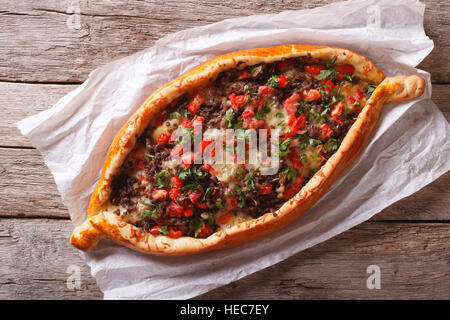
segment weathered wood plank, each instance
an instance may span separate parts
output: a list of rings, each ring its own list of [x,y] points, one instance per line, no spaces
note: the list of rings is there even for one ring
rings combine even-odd
[[[46,217],[69,218],[68,209],[63,205],[52,176],[36,149],[20,149],[0,148],[0,171],[2,178],[0,182],[0,216],[15,217]],[[413,195],[401,200],[387,208],[373,218],[373,220],[450,220],[450,191],[448,187],[450,183],[450,171]]]
[[[280,299],[448,299],[450,295],[450,243],[450,224],[413,224],[366,222],[336,237],[296,255],[284,261],[227,286],[216,289],[197,298],[202,299],[267,299],[273,298]],[[372,265],[379,266],[381,273],[381,289],[367,290],[366,282],[368,277],[367,268]]]
[[[90,2],[86,0],[70,1],[61,1],[45,0],[31,2],[23,0],[0,4],[0,31],[0,55],[5,58],[0,62],[0,80],[7,81],[38,82],[82,82],[93,69],[115,59],[129,55],[150,46],[158,39],[168,34],[188,28],[235,17],[317,7],[332,2],[331,0],[304,1],[288,0],[284,1],[270,0],[256,1],[213,0],[206,3],[196,0],[181,1],[167,0],[162,6],[160,1],[114,1],[106,0]],[[431,73],[434,81],[450,82],[450,57],[447,53],[450,47],[450,25],[444,13],[450,11],[450,6],[446,1],[427,0],[424,24],[428,34],[435,42],[435,49],[420,66]],[[72,15],[79,9],[81,15]]]
[[[75,89],[79,85],[55,85],[33,84],[9,83],[4,83],[0,82],[0,92],[3,92],[0,96],[0,146],[28,147],[32,147],[30,141],[24,136],[19,131],[15,124],[24,118],[36,114],[49,108],[55,104],[58,100],[71,91]]]
[[[0,92],[3,92],[0,96],[0,146],[28,147],[32,147],[30,141],[20,133],[15,124],[15,123],[24,118],[44,110],[50,107],[66,94],[75,89],[79,85],[61,85],[39,84],[31,84],[0,82]],[[450,104],[447,102],[450,101],[450,85],[440,84],[433,84],[433,90],[432,99],[444,114],[447,120],[450,121]]]
[[[445,223],[427,224],[366,222],[338,236],[298,254],[280,263],[228,285],[199,296],[198,299],[375,299],[450,299],[449,285],[450,281],[450,225]],[[68,238],[72,230],[72,224],[67,220],[41,219],[24,219],[2,218],[0,224],[0,299],[100,299],[102,295],[83,260],[68,243]],[[366,282],[369,275],[366,271],[369,265],[378,265],[381,270],[381,290],[367,290]],[[66,286],[69,266],[80,267],[81,289],[73,291]]]
[[[101,299],[103,296],[94,279],[90,274],[90,270],[79,255],[76,249],[71,246],[68,240],[73,226],[69,220],[27,219],[8,219],[2,218],[0,222],[0,258],[2,262],[0,266],[0,299]],[[74,270],[79,270],[80,278],[80,290],[71,290],[67,285],[68,277],[74,274]]]
[[[56,185],[49,170],[44,163],[42,158],[38,151],[34,149],[18,149],[0,148],[0,173],[2,178],[0,181],[0,215],[4,216],[49,217],[69,218],[68,209],[63,205],[61,198],[57,190]]]

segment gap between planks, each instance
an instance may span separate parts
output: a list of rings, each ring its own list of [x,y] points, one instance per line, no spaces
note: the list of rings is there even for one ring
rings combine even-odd
[[[154,2],[132,1],[124,3],[112,3],[106,0],[92,1],[78,1],[80,16],[67,14],[68,4],[63,1],[44,0],[38,2],[10,1],[1,12],[0,27],[4,36],[0,41],[0,51],[8,62],[0,65],[0,79],[5,80],[32,82],[81,82],[86,79],[90,71],[110,61],[124,57],[149,47],[163,36],[192,27],[201,26],[226,19],[257,14],[275,13],[287,10],[309,9],[331,3],[331,0],[302,1],[288,0],[284,1],[264,0],[256,2],[229,0],[213,0],[205,4],[198,0]],[[447,18],[450,8],[448,2],[435,0],[425,0],[424,28],[428,36],[434,41],[435,47],[419,66],[432,74],[434,81],[449,82],[450,57],[447,53],[450,46],[449,36],[450,26]],[[71,24],[78,16],[80,24],[75,28]]]
[[[381,222],[369,223],[365,222],[334,237],[292,256],[285,260],[239,280],[204,294],[194,299],[355,299],[386,299],[390,298],[407,299],[450,299],[448,285],[450,278],[449,262],[450,224],[417,224]],[[73,228],[69,221],[57,221],[49,219],[24,220],[20,219],[0,219],[0,289],[0,299],[101,299],[102,295],[90,273],[89,268],[68,241]],[[365,284],[369,275],[366,270],[369,265],[378,265],[381,270],[381,290],[368,290]],[[81,273],[81,290],[72,291],[66,287],[69,266],[79,266]]]

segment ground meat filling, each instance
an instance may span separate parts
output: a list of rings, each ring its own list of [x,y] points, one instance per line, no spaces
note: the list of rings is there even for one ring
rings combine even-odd
[[[186,93],[172,102],[142,134],[112,184],[111,203],[117,207],[114,212],[125,220],[154,235],[167,235],[174,238],[185,236],[203,238],[222,228],[275,211],[287,200],[296,194],[302,187],[336,151],[374,89],[372,85],[358,78],[353,67],[349,65],[335,65],[335,58],[315,61],[309,56],[244,67],[240,65],[237,69],[222,72],[209,84],[192,92]],[[258,164],[238,163],[236,159],[238,140],[244,139],[246,151],[252,148],[247,133],[252,130],[265,129],[265,136],[270,139],[275,129],[279,129],[278,152],[278,170],[264,175],[263,168],[272,155],[270,149],[267,156],[257,148]],[[224,129],[242,130],[243,135],[232,140],[223,140],[223,153],[231,153],[235,158],[231,163],[219,164],[212,162],[204,156],[216,154],[218,135],[203,135],[207,129],[218,130],[223,137]],[[185,152],[187,140],[193,151]],[[256,147],[264,135],[260,134],[256,138]],[[203,131],[196,130],[200,123]],[[175,134],[181,130],[181,137]]]

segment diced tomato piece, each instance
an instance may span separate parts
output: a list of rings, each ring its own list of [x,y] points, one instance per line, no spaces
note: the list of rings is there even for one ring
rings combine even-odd
[[[320,92],[318,90],[314,89],[309,89],[311,90],[304,90],[302,94],[304,100],[308,102],[316,101],[320,99],[322,97]]]
[[[299,102],[301,98],[300,94],[296,93],[293,93],[292,95],[283,102],[284,107],[288,115],[294,115],[297,111],[297,102]]]
[[[281,71],[288,68],[292,67],[294,64],[294,60],[288,60],[284,61],[281,61],[276,64],[277,69],[280,71]]]
[[[199,200],[202,195],[203,195],[203,191],[202,190],[198,192],[193,192],[189,193],[188,197],[193,204],[197,207],[202,209],[206,209],[206,203],[204,203]]]
[[[358,88],[356,90],[355,96],[354,96],[356,100],[361,101],[363,97],[362,95],[362,91]]]
[[[252,100],[250,101],[250,105],[257,109],[259,112],[262,109],[264,101],[263,100],[260,96],[254,96]]]
[[[193,99],[191,99],[190,103],[189,103],[187,108],[191,113],[195,114],[203,103],[206,101],[204,97],[199,93],[195,95]]]
[[[199,149],[198,151],[202,154],[204,154],[205,151],[208,146],[212,143],[213,143],[213,140],[209,139],[210,138],[206,138],[202,140],[199,144],[198,149]]]
[[[294,123],[294,121],[298,118],[294,115],[296,114],[292,114],[288,119],[287,124],[290,125]]]
[[[273,95],[274,91],[274,89],[268,86],[264,85],[265,86],[259,86],[258,91],[259,94],[262,95]]]
[[[265,195],[270,194],[272,190],[272,187],[270,186],[260,186],[259,189],[259,193]]]
[[[301,115],[293,121],[290,127],[290,131],[289,132],[285,134],[284,139],[285,140],[290,137],[294,136],[298,131],[299,130],[304,128],[306,124],[306,117],[303,115]]]
[[[331,112],[331,117],[332,115],[333,119],[336,117],[340,117],[343,113],[344,109],[344,105],[343,102],[338,102],[333,108]]]
[[[330,93],[335,86],[332,80],[328,79],[325,79],[322,83],[324,87],[328,94],[329,93]]]
[[[331,115],[335,122],[339,124],[337,125],[341,125],[343,123],[343,119],[341,117],[344,111],[344,106],[343,102],[338,102],[333,108],[331,112]]]
[[[241,79],[246,79],[250,77],[250,73],[248,68],[241,70],[239,78],[239,79],[243,80]]]
[[[203,124],[205,120],[206,119],[202,116],[196,116],[192,121],[192,126],[194,129],[194,134],[197,129],[200,130],[200,129]]]
[[[252,108],[250,107],[246,107],[246,108],[242,114],[242,118],[245,119],[253,118],[255,114]]]
[[[142,184],[146,179],[144,175],[141,175],[140,178],[140,183]]]
[[[251,100],[251,96],[249,94],[243,95],[236,95],[235,93],[231,93],[229,97],[230,100],[232,105],[239,108],[240,107],[241,107]]]
[[[133,159],[138,160],[143,160],[145,156],[146,151],[145,148],[141,147],[134,149],[133,151],[130,155]]]
[[[181,192],[182,191],[178,188],[176,188],[172,187],[169,192],[169,197],[173,200],[175,200]]]
[[[200,231],[197,236],[197,237],[204,238],[212,234],[213,230],[212,229],[209,225],[205,224]]]
[[[304,180],[302,176],[298,176],[296,180],[290,186],[286,188],[283,194],[283,198],[286,200],[287,200],[294,196],[301,188],[303,184]]]
[[[199,146],[200,152],[201,150],[202,155],[204,155],[204,161],[211,160],[215,155],[215,145],[214,141],[207,138],[207,140],[203,140]]]
[[[191,152],[186,152],[182,154],[181,158],[181,162],[184,164],[185,168],[189,168],[191,164],[193,164],[195,161],[196,157],[195,153]]]
[[[265,121],[266,120],[261,119],[252,118],[248,119],[244,119],[243,126],[246,129],[256,129],[263,128],[267,125]]]
[[[136,167],[137,170],[141,170],[143,169],[145,165],[145,161],[143,160],[141,160],[137,162]]]
[[[320,138],[322,140],[328,140],[334,133],[332,129],[326,124],[324,124],[320,127],[321,131]]]
[[[164,133],[161,133],[157,140],[157,144],[161,145],[165,145],[169,140],[169,138],[172,136],[168,134],[163,132]]]
[[[188,196],[188,197],[192,203],[193,203],[197,202],[200,197],[202,196],[202,192],[190,192]]]
[[[288,158],[292,164],[293,167],[299,169],[303,167],[303,165],[295,149],[296,148],[291,148],[291,152],[287,155]]]
[[[159,225],[157,225],[155,226],[150,229],[150,233],[154,235],[158,235],[160,232],[160,230],[161,226]]]
[[[284,75],[282,75],[278,77],[278,86],[281,88],[285,88],[287,84],[288,80],[288,78]]]
[[[173,188],[181,188],[183,185],[183,183],[181,179],[177,176],[174,176],[170,178],[171,183]]]
[[[166,213],[171,216],[176,217],[181,217],[183,213],[184,208],[180,205],[173,201],[171,202],[170,202],[166,209]]]
[[[347,74],[352,75],[354,73],[355,69],[352,65],[342,65],[338,66],[335,66],[336,71],[337,71],[342,74]]]
[[[231,220],[232,212],[230,211],[227,212],[222,214],[218,217],[218,223],[222,225],[223,225],[229,222],[230,218]]]
[[[197,200],[194,204],[195,206],[201,209],[206,209],[207,207],[206,203],[198,201]]]
[[[191,217],[193,214],[193,209],[191,208],[185,208],[183,211],[183,215],[186,217]]]
[[[158,200],[166,198],[169,192],[163,189],[155,189],[153,190],[152,191],[151,196],[153,200]]]
[[[348,100],[349,105],[353,107],[353,105],[354,105],[356,101],[355,98],[351,97],[348,97],[347,102]]]
[[[321,71],[325,69],[325,66],[321,65],[306,65],[304,68],[306,72],[307,72],[313,75],[318,75],[320,72]]]
[[[183,128],[193,128],[191,120],[187,119],[188,118],[183,118],[181,121],[180,127],[181,126]]]
[[[180,230],[176,230],[170,227],[169,228],[168,232],[169,237],[174,238],[178,238],[182,236],[182,231]]]

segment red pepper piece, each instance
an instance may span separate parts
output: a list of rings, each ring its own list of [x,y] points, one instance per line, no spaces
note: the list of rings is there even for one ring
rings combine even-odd
[[[355,68],[351,65],[341,65],[339,66],[335,66],[336,71],[338,71],[338,73],[345,74],[353,75]]]
[[[334,133],[332,129],[326,124],[323,124],[320,129],[321,129],[320,139],[323,140],[328,140]]]
[[[299,117],[292,121],[292,123],[290,127],[290,131],[289,132],[285,134],[284,139],[285,140],[290,137],[294,136],[298,131],[299,130],[304,128],[306,124],[306,118],[304,115],[300,115]]]
[[[302,94],[304,100],[308,102],[316,101],[320,99],[322,97],[320,92],[318,90],[314,89],[309,89],[311,90],[304,90]]]
[[[297,111],[297,102],[299,102],[301,98],[300,94],[296,93],[293,93],[292,95],[283,102],[284,107],[288,115],[294,115]]]
[[[164,133],[161,133],[157,140],[157,144],[161,145],[165,145],[169,140],[169,137],[170,139],[171,135],[167,134],[163,132]]]
[[[253,118],[255,114],[252,108],[251,107],[247,107],[242,114],[242,118],[244,119],[248,119]]]
[[[202,104],[206,101],[204,97],[199,93],[194,96],[194,97],[190,102],[187,107],[188,111],[194,114],[196,113]]]
[[[207,237],[212,234],[213,230],[212,229],[209,225],[205,224],[200,231],[196,237],[203,238]]]
[[[170,202],[166,209],[166,213],[171,216],[176,217],[181,217],[183,213],[184,208],[180,205],[173,201],[171,202]]]
[[[259,86],[258,91],[259,94],[262,95],[272,95],[274,93],[274,89],[270,87],[265,85],[266,86]]]
[[[278,86],[281,88],[285,88],[287,84],[288,80],[288,78],[284,75],[282,75],[278,77]]]
[[[181,157],[181,162],[184,164],[185,168],[189,168],[191,164],[193,164],[195,161],[196,157],[195,153],[191,152],[185,152]]]
[[[294,183],[293,183],[288,187],[285,190],[283,194],[283,198],[286,200],[287,200],[294,196],[301,188],[303,184],[304,180],[302,176],[298,176]]]
[[[325,66],[321,65],[306,65],[304,68],[306,72],[307,72],[313,75],[318,75],[320,72],[321,71],[325,69]]]
[[[230,100],[232,105],[239,108],[240,107],[241,107],[251,100],[251,96],[249,94],[243,95],[236,95],[235,93],[231,93],[229,97]]]
[[[241,70],[239,78],[239,79],[243,80],[241,79],[246,79],[250,77],[250,74],[249,69],[246,68],[246,69]]]
[[[182,231],[180,230],[176,230],[171,227],[170,226],[168,231],[169,233],[169,237],[174,238],[178,238],[182,236]]]

